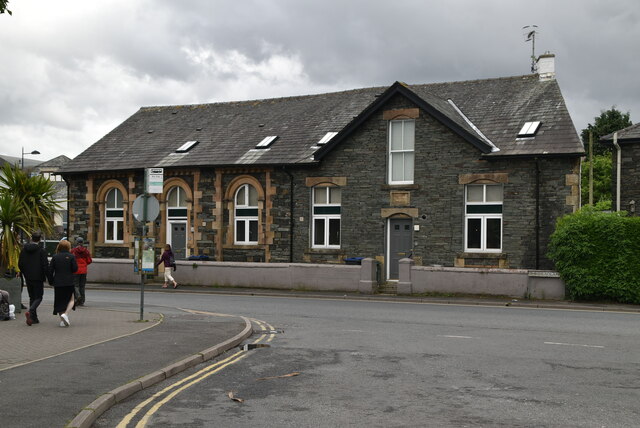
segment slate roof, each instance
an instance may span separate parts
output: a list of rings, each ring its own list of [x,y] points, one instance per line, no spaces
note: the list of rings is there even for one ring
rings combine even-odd
[[[640,123],[630,126],[621,130],[617,131],[618,135],[618,143],[636,143],[640,142]],[[600,141],[604,143],[613,144],[613,137],[614,133],[612,133],[601,137]]]
[[[44,170],[57,170],[61,168],[68,163],[71,159],[63,154],[46,161],[39,164],[37,169],[41,171]]]
[[[396,83],[389,87],[377,87],[322,94],[247,101],[175,106],[144,107],[63,167],[63,173],[133,169],[148,167],[223,166],[248,164],[257,165],[292,165],[318,162],[324,153],[334,148],[365,119],[383,105],[385,100],[396,93],[408,96],[421,107],[478,148],[484,157],[507,156],[584,155],[584,149],[569,115],[556,80],[540,81],[537,75],[511,77],[470,81],[414,85]],[[542,125],[535,138],[517,139],[517,133],[527,121],[541,121]],[[315,144],[328,132],[340,132],[323,149]],[[254,148],[266,136],[279,136],[267,149]],[[185,142],[194,140],[200,142],[186,153],[174,153]]]
[[[4,155],[0,155],[0,166],[5,165],[3,164],[8,163],[19,166],[23,158],[20,157]],[[24,160],[24,166],[26,169],[34,167],[42,163],[42,161],[32,159],[25,157]]]

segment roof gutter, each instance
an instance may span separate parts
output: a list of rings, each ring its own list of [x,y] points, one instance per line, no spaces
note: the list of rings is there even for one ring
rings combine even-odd
[[[621,175],[621,148],[618,142],[618,133],[614,131],[613,138],[613,144],[616,149],[617,154],[616,167],[616,211],[620,211],[620,207]]]
[[[554,153],[542,153],[520,154],[503,154],[495,153],[483,154],[480,156],[483,160],[502,159],[519,159],[542,158],[550,158],[573,157],[581,157],[585,156],[585,151],[581,152]]]

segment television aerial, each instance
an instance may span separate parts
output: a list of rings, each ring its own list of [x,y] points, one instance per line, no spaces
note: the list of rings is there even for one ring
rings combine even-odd
[[[536,71],[535,43],[536,35],[539,34],[538,27],[537,25],[529,25],[522,28],[525,32],[524,34],[525,38],[525,42],[532,41],[531,67],[531,73],[535,73]]]

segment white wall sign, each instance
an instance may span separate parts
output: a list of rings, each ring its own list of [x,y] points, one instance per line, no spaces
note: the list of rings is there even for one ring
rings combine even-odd
[[[163,193],[163,168],[145,168],[145,192],[154,194],[155,193]]]

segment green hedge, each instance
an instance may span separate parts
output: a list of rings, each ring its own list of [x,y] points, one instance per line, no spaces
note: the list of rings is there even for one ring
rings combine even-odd
[[[553,260],[561,277],[565,282],[569,296],[577,300],[610,300],[618,302],[640,304],[640,217],[629,217],[624,213],[602,213],[586,207],[578,212],[562,217],[557,223],[555,231],[552,235],[548,257]]]

